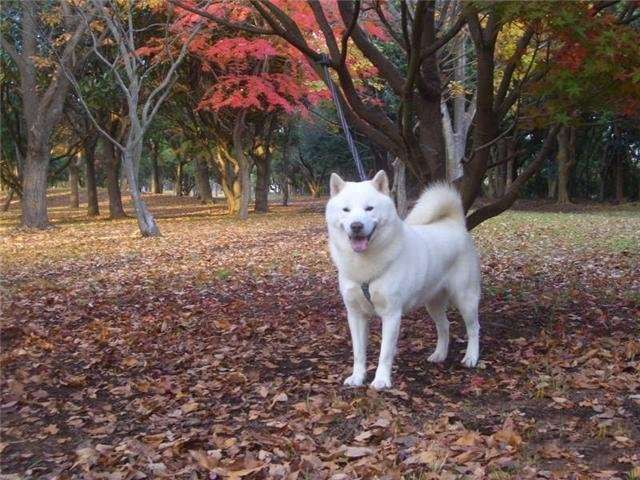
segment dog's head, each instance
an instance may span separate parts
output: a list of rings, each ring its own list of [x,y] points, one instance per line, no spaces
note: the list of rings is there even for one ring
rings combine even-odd
[[[382,228],[391,221],[398,218],[393,200],[389,197],[389,181],[385,172],[380,170],[372,180],[360,182],[345,182],[337,173],[332,173],[330,181],[330,190],[331,196],[326,209],[326,218],[330,234],[333,240],[344,245],[349,244],[354,252],[361,253],[368,249],[370,243],[374,243]]]

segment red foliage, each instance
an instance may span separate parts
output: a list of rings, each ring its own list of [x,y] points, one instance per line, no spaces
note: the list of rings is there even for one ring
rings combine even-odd
[[[261,73],[254,75],[227,75],[216,82],[199,104],[198,108],[203,109],[219,110],[227,108],[236,109],[252,109],[270,112],[280,110],[289,113],[306,108],[303,103],[306,98],[306,89],[288,75],[275,73]]]
[[[199,108],[212,110],[233,109],[251,109],[268,112],[279,111],[287,113],[306,111],[306,107],[328,97],[328,92],[303,54],[286,42],[276,37],[259,36],[226,27],[211,19],[189,45],[189,54],[198,61],[210,85],[205,96],[199,101]],[[296,0],[273,0],[274,4],[288,14],[304,34],[311,47],[319,51],[328,51],[323,36],[307,3]],[[229,0],[224,2],[216,2],[206,7],[206,12],[216,17],[235,22],[241,22],[262,26],[260,15],[247,3]],[[356,80],[369,78],[377,74],[377,70],[362,58],[354,45],[350,44],[347,62]],[[202,18],[176,6],[176,17],[171,30],[185,39],[196,21]],[[339,43],[345,27],[338,9],[337,1],[322,2],[324,13],[333,30],[335,38]],[[383,41],[387,40],[387,34],[378,22],[363,12],[358,23],[369,35]],[[161,50],[153,41],[138,50],[138,55],[152,57],[163,55]],[[380,103],[377,98],[365,99],[369,104]],[[183,0],[189,5],[199,8],[193,0]],[[361,88],[361,82],[356,81],[357,88]]]
[[[574,42],[572,43],[566,43],[558,53],[556,59],[557,63],[561,68],[565,68],[575,73],[581,66],[588,53],[587,49],[579,43]]]

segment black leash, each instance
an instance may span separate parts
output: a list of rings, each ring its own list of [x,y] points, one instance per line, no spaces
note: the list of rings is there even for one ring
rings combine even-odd
[[[317,62],[322,67],[324,76],[333,100],[347,143],[355,163],[358,174],[361,181],[368,180],[361,160],[350,130],[345,116],[339,100],[335,86],[329,74],[329,68],[330,62],[327,56],[323,55],[321,60]],[[372,304],[369,288],[369,282],[361,284],[362,292],[366,299]]]
[[[326,84],[327,84],[333,100],[347,143],[355,163],[357,172],[361,181],[368,180],[362,163],[342,108],[337,93],[336,88],[329,74],[329,69],[330,61],[326,55],[322,55],[322,59],[317,62],[323,69]]]

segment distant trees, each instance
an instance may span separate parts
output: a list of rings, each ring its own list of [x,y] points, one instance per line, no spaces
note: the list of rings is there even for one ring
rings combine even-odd
[[[93,54],[109,69],[124,98],[127,111],[127,123],[122,143],[110,136],[108,132],[98,124],[83,98],[80,89],[76,88],[79,98],[103,135],[111,141],[122,153],[122,158],[130,194],[135,209],[140,231],[143,236],[158,236],[160,232],[153,216],[142,199],[138,183],[138,175],[145,133],[172,87],[177,69],[187,52],[188,46],[200,27],[196,22],[185,35],[161,36],[161,48],[169,51],[177,42],[181,45],[176,56],[169,61],[167,70],[159,75],[156,83],[149,87],[150,75],[156,71],[156,64],[142,61],[138,51],[140,38],[137,32],[135,5],[130,1],[120,3],[108,0],[90,0],[96,20],[102,25],[101,29],[108,40],[108,48],[104,48],[104,43],[99,40],[98,35],[89,24],[92,18],[87,11],[82,17],[91,35]],[[155,27],[147,22],[146,29],[162,29],[161,24]]]
[[[625,0],[609,2],[482,2],[454,1],[378,2],[371,0],[338,2],[259,0],[140,2],[108,0],[34,2],[6,1],[0,14],[1,43],[0,112],[0,185],[7,196],[2,208],[8,208],[12,198],[21,197],[23,224],[42,229],[47,223],[45,190],[48,183],[64,181],[70,189],[69,206],[75,209],[85,197],[89,215],[99,214],[98,187],[108,190],[110,218],[125,216],[120,190],[128,187],[142,235],[158,235],[156,222],[143,201],[141,189],[157,195],[173,182],[176,195],[196,194],[205,205],[213,203],[212,180],[221,187],[229,213],[247,219],[252,197],[255,212],[268,212],[270,196],[276,191],[287,205],[293,192],[323,195],[330,170],[353,178],[354,169],[326,87],[334,83],[368,170],[383,168],[394,174],[399,206],[405,205],[403,191],[414,196],[425,183],[442,178],[455,182],[462,193],[470,228],[509,208],[519,195],[549,196],[561,204],[583,198],[620,200],[640,196],[639,130],[640,84],[639,4]],[[474,202],[480,194],[491,198],[479,207]],[[322,63],[328,61],[329,80],[322,75]]]

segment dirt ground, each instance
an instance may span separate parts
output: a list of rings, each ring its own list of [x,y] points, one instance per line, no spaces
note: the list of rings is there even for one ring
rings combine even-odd
[[[532,203],[483,224],[473,232],[482,256],[481,363],[473,371],[460,365],[465,345],[464,329],[456,312],[451,312],[453,340],[449,359],[440,366],[426,362],[436,342],[435,328],[423,309],[404,318],[391,392],[343,388],[342,381],[350,370],[351,350],[346,319],[327,249],[321,201],[302,200],[241,222],[225,216],[223,205],[203,206],[188,197],[146,196],[163,232],[160,238],[140,239],[134,220],[87,219],[84,209],[70,210],[63,190],[50,194],[53,228],[39,233],[16,229],[20,209],[15,204],[0,218],[2,285],[0,480],[35,478],[139,479],[148,478],[316,479],[385,478],[430,479],[640,479],[640,205],[584,206],[556,211],[547,205],[538,211]],[[379,321],[372,325],[368,381],[372,379],[379,342]]]

